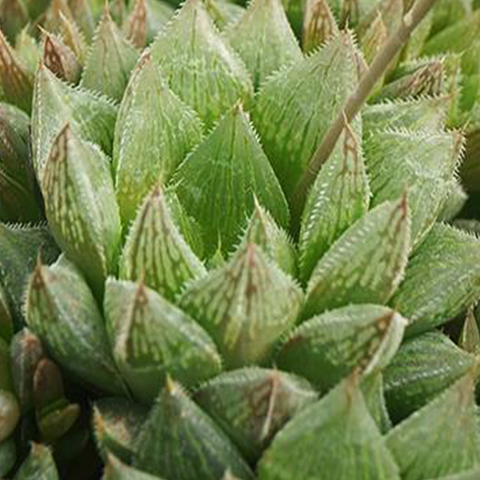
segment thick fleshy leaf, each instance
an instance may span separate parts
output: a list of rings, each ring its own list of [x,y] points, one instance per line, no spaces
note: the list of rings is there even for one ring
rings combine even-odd
[[[402,474],[402,479],[409,480],[419,480],[461,472],[480,465],[480,441],[476,413],[474,379],[476,367],[424,407],[415,413],[391,430],[386,439],[388,447],[393,454]]]
[[[403,276],[407,262],[410,246],[410,215],[406,197],[394,202],[387,201],[370,211],[348,229],[342,235],[319,261],[313,272],[307,288],[307,300],[302,318],[307,318],[317,313],[350,304],[369,303],[385,304],[395,291]]]
[[[384,367],[395,353],[401,341],[407,323],[405,319],[387,307],[375,305],[352,305],[325,313],[303,323],[289,334],[276,355],[276,362],[281,369],[294,372],[312,382],[324,393],[355,369],[361,368],[368,373],[374,369]]]
[[[106,397],[95,402],[93,410],[93,431],[96,443],[101,455],[105,458],[112,454],[125,462],[130,463],[134,457],[135,440],[140,432],[148,414],[148,408],[124,398]]]
[[[187,0],[174,18],[156,39],[151,48],[152,55],[167,79],[170,87],[176,94],[197,111],[207,127],[211,127],[220,117],[240,99],[248,106],[252,96],[252,84],[244,65],[229,46],[222,40],[200,0]]]
[[[188,214],[197,220],[203,230],[207,256],[212,255],[220,244],[223,253],[228,254],[239,240],[245,223],[254,210],[254,196],[272,215],[281,227],[285,228],[289,221],[288,205],[276,177],[260,144],[255,132],[241,106],[238,104],[222,118],[218,124],[196,149],[190,154],[180,166],[173,178],[177,195]]]
[[[407,129],[411,131],[438,132],[444,128],[450,99],[447,95],[438,97],[423,97],[416,99],[393,101],[371,105],[367,105],[362,111],[363,130],[365,135],[375,135],[376,132],[391,129]]]
[[[480,354],[480,332],[476,317],[477,316],[473,308],[469,308],[466,314],[464,323],[458,341],[458,345],[464,350],[470,353],[476,354]]]
[[[269,75],[284,66],[302,59],[301,50],[286,17],[281,0],[252,0],[242,18],[226,31],[226,37],[229,42],[243,60],[254,81],[254,85],[257,89]]]
[[[457,132],[447,133],[424,133],[401,130],[403,131],[376,131],[364,138],[365,157],[373,195],[372,202],[374,206],[382,203],[387,200],[394,200],[407,190],[411,217],[411,235],[413,247],[423,240],[437,218],[450,191],[463,143],[463,136]]]
[[[125,282],[110,279],[107,283],[105,299],[105,310],[115,358],[122,374],[136,398],[144,402],[153,402],[168,374],[188,386],[195,385],[216,375],[221,372],[221,359],[213,342],[204,330],[191,318],[172,304],[163,299],[159,294],[139,283]]]
[[[82,67],[75,54],[68,45],[65,44],[62,39],[52,34],[45,32],[43,47],[43,59],[45,66],[58,76],[60,78],[75,85],[79,79]]]
[[[20,468],[15,476],[15,480],[59,480],[60,478],[58,474],[52,454],[49,448],[41,444],[37,444],[33,443],[29,454],[27,458]]]
[[[9,345],[4,340],[0,339],[0,442],[5,441],[12,434],[16,427],[21,415],[20,406],[18,401],[14,393],[14,387],[11,372]]]
[[[458,179],[454,178],[450,183],[448,193],[444,200],[438,216],[437,221],[444,222],[452,221],[462,210],[468,200],[468,195],[464,188]]]
[[[15,105],[29,114],[32,106],[33,80],[32,75],[21,62],[12,48],[9,44],[2,31],[0,29],[0,86],[7,101]]]
[[[0,220],[7,221],[33,222],[43,219],[38,192],[35,183],[34,174],[29,163],[28,153],[29,135],[29,118],[25,113],[12,105],[6,104],[0,104]]]
[[[249,467],[237,449],[222,430],[189,398],[179,385],[167,380],[166,386],[161,392],[158,399],[140,433],[137,444],[137,453],[133,464],[139,468],[150,473],[180,480],[210,480],[214,478],[220,478],[227,469],[242,479],[246,480],[253,477]]]
[[[54,33],[57,33],[57,29],[61,22],[61,18],[64,17],[73,20],[73,15],[71,10],[69,6],[68,0],[51,0],[49,6],[42,17],[42,25],[45,29]]]
[[[480,253],[480,241],[475,236],[446,225],[437,224],[431,230],[421,245],[417,248],[406,269],[405,278],[390,303],[410,321],[406,334],[413,335],[429,330],[444,323],[458,315],[466,308],[480,298],[480,264],[478,260]]]
[[[23,226],[7,225],[0,223],[0,280],[14,320],[19,324],[23,318],[25,292],[28,280],[39,258],[46,264],[53,262],[58,257],[58,248],[55,244],[46,226]]]
[[[123,463],[112,455],[110,455],[107,460],[102,480],[162,480],[160,477],[151,475],[140,470],[138,470]]]
[[[240,5],[229,0],[204,0],[205,6],[208,13],[213,20],[218,29],[222,31],[227,28],[227,27],[236,23],[242,18],[245,12],[245,8]]]
[[[368,409],[378,428],[383,435],[390,430],[392,426],[392,424],[386,402],[384,391],[384,384],[383,375],[380,369],[376,369],[362,378],[360,387]]]
[[[255,205],[253,213],[250,219],[241,244],[254,243],[260,247],[266,255],[284,271],[294,277],[296,276],[296,253],[294,245],[285,230],[279,227],[268,211],[263,208],[255,198]]]
[[[41,47],[37,39],[32,34],[28,24],[18,35],[15,41],[15,50],[17,57],[23,64],[27,71],[29,71],[33,77],[39,61],[41,57]]]
[[[350,126],[346,125],[342,135],[332,154],[322,167],[308,195],[302,218],[299,243],[300,255],[300,274],[303,281],[307,282],[312,272],[320,259],[330,247],[344,232],[350,226],[367,212],[370,200],[370,189],[359,139],[355,135]]]
[[[293,64],[290,68],[282,70],[268,79],[261,89],[253,114],[253,121],[261,137],[265,151],[287,195],[291,194],[326,131],[343,106],[348,96],[354,89],[358,81],[357,58],[357,50],[349,33],[344,33],[334,38],[325,46],[314,54]],[[354,122],[354,130],[357,131],[357,122]]]
[[[406,99],[413,98],[424,95],[438,95],[442,93],[442,89],[444,74],[443,62],[439,59],[426,62],[422,62],[418,65],[415,64],[412,68],[412,71],[409,69],[399,78],[384,86],[380,92],[374,97],[375,101],[390,99]]]
[[[159,31],[163,28],[173,15],[173,8],[165,2],[156,0],[135,0],[131,11],[123,26],[123,30],[128,39],[138,48],[142,48],[154,40]]]
[[[11,341],[14,331],[13,321],[11,311],[4,288],[0,282],[0,338],[8,343]]]
[[[74,53],[83,67],[87,54],[88,46],[83,34],[79,27],[74,20],[62,16],[60,20],[59,30],[59,34],[64,42]]]
[[[38,364],[41,359],[46,357],[46,352],[39,338],[28,329],[24,328],[13,336],[10,346],[11,370],[15,392],[21,405],[23,413],[33,408],[33,378]]]
[[[175,297],[188,280],[198,278],[206,274],[206,268],[193,252],[182,236],[172,217],[168,203],[161,188],[157,187],[146,199],[140,210],[127,238],[120,263],[120,277],[127,280],[141,281],[170,301],[174,301]]]
[[[0,474],[3,478],[7,475],[14,466],[17,460],[17,451],[16,444],[14,438],[10,438],[0,443]]]
[[[372,23],[368,27],[366,31],[362,35],[360,41],[363,54],[364,53],[366,61],[370,64],[373,60],[375,56],[383,46],[387,39],[388,35],[388,31],[381,15],[378,15]]]
[[[252,367],[225,373],[204,384],[195,394],[194,398],[203,410],[212,417],[229,436],[250,461],[256,461],[277,433],[293,417],[306,407],[317,400],[318,395],[308,382],[299,377],[279,371]]]
[[[173,93],[166,84],[163,76],[147,52],[142,58],[133,73],[121,105],[115,129],[113,160],[116,173],[116,190],[123,220],[126,225],[135,218],[136,211],[148,192],[159,182],[167,182],[174,171],[190,150],[202,140],[202,125],[196,114]]]
[[[259,469],[259,480],[285,480],[295,478],[306,480],[329,480],[333,479],[344,480],[383,479],[396,480],[400,478],[394,461],[373,419],[369,413],[358,384],[359,378],[355,375],[349,377],[332,390],[323,398],[294,417],[278,434],[262,458]]]
[[[136,63],[139,55],[134,46],[125,39],[122,33],[113,21],[107,7],[95,33],[90,52],[86,62],[81,81],[81,86],[87,89],[98,92],[116,100],[120,100],[127,85],[130,74]]]
[[[328,41],[331,37],[339,34],[339,29],[330,7],[328,0],[307,0],[305,7],[305,11],[303,23],[302,42],[303,51],[307,53],[312,51],[324,43]]]
[[[268,260],[257,245],[249,243],[240,248],[228,263],[199,280],[189,284],[179,301],[181,306],[195,318],[210,334],[215,341],[228,366],[240,366],[264,361],[270,354],[274,344],[295,322],[302,306],[303,294],[292,278],[283,272]]]
[[[405,342],[384,371],[384,380],[386,400],[393,419],[397,421],[406,417],[423,406],[461,377],[475,364],[475,357],[461,350],[447,337],[439,332],[428,332]]]
[[[92,8],[90,0],[69,0],[69,4],[72,15],[76,22],[89,40],[94,35],[94,21]]]
[[[38,362],[33,379],[33,396],[35,407],[36,421],[42,440],[51,443],[63,437],[70,430],[77,420],[80,414],[80,405],[69,403],[65,396],[63,380],[59,367],[53,362],[48,359],[44,358]]]
[[[15,39],[18,33],[28,22],[28,12],[23,0],[3,0],[0,5],[0,27],[12,43]]]
[[[42,188],[45,204],[45,210],[53,236],[69,258],[77,263],[97,295],[101,295],[107,275],[115,269],[121,234],[119,211],[115,198],[109,160],[97,147],[80,139],[67,123],[54,142],[50,155],[44,169]]]
[[[31,278],[28,288],[26,306],[28,327],[42,339],[51,355],[58,363],[88,384],[103,392],[123,393],[124,389],[113,361],[103,319],[94,298],[85,281],[74,265],[63,258],[51,267],[38,265]]]
[[[105,98],[77,88],[73,88],[59,79],[41,63],[36,74],[32,119],[32,159],[38,178],[41,183],[44,168],[52,146],[60,130],[69,122],[71,129],[83,138],[98,145],[107,153],[111,151],[113,140],[113,132],[118,108]]]

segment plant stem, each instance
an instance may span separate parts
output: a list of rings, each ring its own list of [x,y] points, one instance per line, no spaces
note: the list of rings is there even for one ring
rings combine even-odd
[[[375,57],[371,65],[360,80],[357,89],[351,95],[323,138],[296,187],[291,199],[292,216],[295,221],[299,221],[308,191],[315,179],[323,163],[328,159],[334,148],[336,143],[342,132],[346,121],[350,123],[360,110],[371,93],[374,87],[388,68],[390,63],[406,44],[412,32],[425,16],[437,0],[418,0],[403,18],[400,25],[396,31],[390,35],[382,48]]]

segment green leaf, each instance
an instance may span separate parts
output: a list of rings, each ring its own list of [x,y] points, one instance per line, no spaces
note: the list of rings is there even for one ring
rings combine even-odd
[[[375,135],[378,131],[402,129],[406,129],[411,131],[438,132],[444,129],[450,98],[447,96],[440,96],[436,97],[421,97],[417,99],[399,100],[370,105],[365,106],[362,111],[362,117],[364,136]]]
[[[307,288],[307,299],[302,318],[308,318],[316,313],[350,304],[373,303],[384,304],[391,298],[401,280],[407,263],[410,245],[410,214],[406,199],[404,195],[400,200],[393,202],[387,201],[370,211],[348,229],[342,235],[319,261],[313,272]]]
[[[73,17],[89,40],[91,39],[94,33],[94,29],[95,27],[92,8],[90,0],[69,0],[69,4],[71,12]]]
[[[329,4],[328,0],[307,0],[305,4],[305,10],[303,22],[302,45],[304,52],[308,53],[313,51],[318,47],[330,40],[330,38],[339,34],[339,29],[336,21]]]
[[[112,20],[107,6],[95,33],[90,52],[86,62],[81,81],[81,86],[87,89],[98,92],[116,100],[120,100],[127,85],[130,74],[136,64],[139,55],[134,46],[128,42],[119,29]]]
[[[10,343],[12,337],[14,332],[14,328],[12,316],[5,291],[0,283],[0,339]]]
[[[384,384],[383,375],[380,369],[374,369],[373,371],[362,378],[360,387],[367,407],[378,428],[383,435],[391,429],[392,425],[384,394]]]
[[[386,439],[388,446],[395,458],[402,474],[402,479],[409,480],[418,480],[461,472],[480,465],[480,441],[476,416],[474,380],[475,368],[424,407],[391,430]]]
[[[196,114],[169,89],[160,72],[148,53],[143,55],[132,75],[121,105],[115,129],[115,136],[113,162],[116,173],[116,191],[124,223],[128,224],[135,217],[136,211],[146,195],[160,181],[166,183],[185,156],[202,140],[202,125]]]
[[[448,194],[443,203],[437,221],[444,222],[452,221],[462,210],[468,200],[468,195],[460,181],[455,177],[450,183]]]
[[[194,399],[206,413],[210,415],[235,443],[249,460],[255,462],[274,437],[292,417],[317,400],[317,394],[306,380],[277,370],[262,369],[257,367],[251,367],[224,373],[203,385],[196,391]]]
[[[0,476],[5,477],[14,466],[17,460],[17,451],[16,444],[14,438],[10,438],[0,443]]]
[[[480,253],[480,242],[475,236],[446,225],[437,224],[431,230],[423,242],[416,250],[410,260],[405,273],[405,277],[397,292],[390,302],[394,309],[402,313],[410,321],[406,334],[412,336],[431,329],[442,324],[455,317],[480,297],[480,265],[478,261]]]
[[[24,413],[29,411],[33,406],[33,379],[38,364],[41,359],[46,357],[46,352],[39,338],[27,328],[24,328],[16,333],[12,339],[10,345],[11,370],[15,392],[18,398]]]
[[[368,373],[374,369],[385,367],[399,347],[407,321],[389,308],[376,305],[352,305],[325,313],[303,323],[291,332],[283,342],[276,356],[276,362],[281,369],[293,372],[309,380],[323,392],[327,391],[355,369],[360,368]]]
[[[254,85],[257,89],[270,74],[284,66],[300,60],[302,56],[298,43],[288,22],[281,0],[252,0],[242,18],[225,31],[225,37],[243,60],[254,81]]]
[[[69,371],[89,385],[103,392],[123,393],[124,389],[114,364],[103,319],[94,298],[85,281],[75,266],[63,259],[50,267],[38,265],[31,277],[27,291],[26,312],[28,327],[42,339],[53,359]]]
[[[133,460],[135,440],[139,434],[148,414],[148,408],[124,398],[107,397],[98,400],[94,403],[92,426],[95,440],[100,453],[104,459],[114,455],[124,462],[129,463]]]
[[[357,61],[357,50],[349,33],[342,33],[314,54],[271,76],[261,89],[253,114],[253,121],[259,132],[266,153],[287,195],[291,194],[316,149],[333,120],[338,115],[346,100],[356,87],[359,76]],[[357,131],[357,121],[353,129]]]
[[[358,376],[350,376],[317,402],[304,410],[294,418],[281,430],[265,453],[260,463],[258,480],[288,480],[294,478],[305,480],[329,480],[333,479],[344,480],[382,479],[396,480],[400,478],[394,461],[368,410],[358,385]]]
[[[222,31],[229,26],[238,22],[245,13],[245,8],[238,4],[230,1],[232,0],[203,0],[208,13],[213,20],[218,29]]]
[[[123,463],[112,455],[109,455],[107,461],[102,479],[103,480],[162,480],[160,477],[154,476],[136,469],[127,465]]]
[[[224,42],[216,30],[201,0],[187,0],[173,19],[161,32],[152,45],[151,52],[153,57],[166,77],[170,87],[175,93],[198,112],[208,129],[229,109],[240,99],[248,106],[253,93],[252,84],[245,67],[228,44]]]
[[[0,442],[4,442],[14,431],[20,419],[21,413],[19,403],[13,391],[13,382],[11,374],[11,370],[9,346],[4,340],[0,339]]]
[[[366,59],[367,63],[371,64],[375,56],[380,50],[382,48],[388,37],[388,31],[381,15],[378,15],[373,22],[371,22],[367,29],[361,36],[361,47]],[[380,86],[383,81],[382,79],[377,86]]]
[[[267,359],[271,352],[273,346],[280,336],[290,329],[296,321],[302,305],[303,293],[291,277],[282,272],[278,267],[270,263],[257,245],[249,243],[239,249],[228,263],[204,277],[188,285],[186,290],[179,299],[179,304],[208,331],[215,341],[228,366],[232,367],[261,362]]]
[[[52,454],[49,448],[43,445],[32,443],[29,455],[18,471],[13,480],[59,480],[59,476],[55,464]]]
[[[107,99],[84,90],[72,87],[60,80],[41,63],[36,74],[31,126],[32,130],[32,159],[38,178],[41,183],[45,166],[52,146],[61,129],[69,122],[71,129],[84,139],[99,145],[107,154],[111,151],[113,140],[113,133],[117,112],[117,108]]]
[[[138,48],[143,48],[148,44],[152,42],[158,33],[167,23],[171,18],[174,12],[173,8],[163,1],[151,0],[136,0],[133,4],[131,11],[123,26],[123,30],[127,38]]]
[[[458,344],[461,348],[467,352],[474,354],[480,354],[480,332],[479,327],[477,321],[475,312],[473,308],[469,308],[465,316],[465,320],[458,340]]]
[[[80,77],[82,66],[74,53],[69,46],[64,43],[62,39],[45,31],[44,35],[43,52],[43,59],[45,66],[63,80],[72,84],[76,84]]]
[[[29,118],[25,113],[12,105],[0,103],[0,218],[4,221],[36,222],[42,219],[41,204],[33,173],[29,163],[28,149],[29,145]]]
[[[384,378],[385,394],[388,407],[393,419],[398,421],[406,417],[423,406],[465,374],[475,363],[475,357],[459,349],[448,337],[436,331],[425,333],[405,342],[384,371]]]
[[[121,229],[118,206],[115,200],[114,190],[108,158],[95,146],[80,139],[67,123],[54,142],[49,159],[45,165],[42,186],[45,203],[45,209],[50,228],[55,239],[69,258],[77,263],[85,275],[96,294],[100,297],[103,290],[106,277],[115,269],[121,236]]]
[[[263,208],[255,198],[255,204],[253,213],[250,219],[243,238],[241,244],[254,243],[260,247],[268,258],[277,264],[281,270],[295,278],[297,269],[296,266],[296,252],[295,247],[287,232],[278,226],[273,218],[268,211]]]
[[[166,386],[161,392],[138,438],[136,455],[134,465],[142,470],[150,473],[180,480],[210,480],[214,478],[220,478],[228,468],[232,473],[245,480],[253,478],[249,467],[239,452],[226,435],[187,395],[179,385],[167,380]]]
[[[228,254],[237,243],[247,220],[254,210],[254,196],[272,215],[281,227],[285,228],[289,221],[288,206],[278,181],[262,149],[255,132],[241,106],[238,104],[222,118],[218,124],[196,149],[188,156],[180,166],[173,178],[177,195],[188,214],[197,220],[203,230],[207,256],[211,256],[220,244],[223,253]]]
[[[17,55],[8,42],[0,29],[0,85],[7,101],[30,114],[32,105],[33,79],[32,75],[17,57]]]
[[[29,276],[33,271],[39,258],[46,264],[53,262],[58,257],[58,250],[47,228],[43,225],[29,226],[7,225],[0,223],[0,283],[3,287],[6,298],[10,307],[13,319],[18,325],[23,323],[24,304],[25,292]]]
[[[378,205],[387,200],[394,200],[408,190],[408,200],[411,213],[411,235],[413,247],[418,245],[425,237],[440,213],[445,200],[450,192],[455,170],[458,164],[464,138],[459,132],[439,133],[403,131],[375,131],[364,139],[365,157],[373,194],[372,205]]]
[[[184,239],[172,218],[168,202],[161,188],[157,187],[145,200],[140,210],[127,238],[120,263],[120,278],[135,281],[141,281],[167,299],[173,301],[186,282],[189,280],[201,277],[206,274],[206,269],[202,262],[198,259]]]
[[[308,195],[302,218],[299,243],[300,255],[300,272],[302,280],[306,283],[319,260],[336,240],[357,220],[367,212],[370,200],[370,190],[361,147],[358,139],[348,124],[345,125],[343,133],[332,154],[322,167]]]
[[[189,386],[195,385],[216,375],[221,372],[221,359],[213,342],[204,330],[191,318],[172,304],[163,299],[159,294],[139,283],[125,282],[109,279],[107,283],[104,308],[106,313],[109,331],[113,345],[114,356],[121,372],[136,398],[144,402],[152,402],[168,374]]]
[[[3,0],[0,5],[0,28],[3,30],[10,41],[14,41],[18,33],[28,21],[28,12],[22,0]]]
[[[74,20],[61,16],[60,23],[58,30],[61,37],[65,43],[74,53],[83,67],[87,54],[88,46],[83,34],[79,27]]]

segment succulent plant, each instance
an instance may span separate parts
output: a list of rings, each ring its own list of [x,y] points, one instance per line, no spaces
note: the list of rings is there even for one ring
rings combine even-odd
[[[480,477],[480,433],[476,395],[479,373],[480,226],[475,220],[459,218],[475,186],[480,75],[480,4],[469,0],[252,0],[248,7],[223,0],[187,0],[181,5],[154,0],[3,0],[0,4],[0,250],[0,476],[22,480],[90,479],[119,480],[332,480],[450,480]]]

